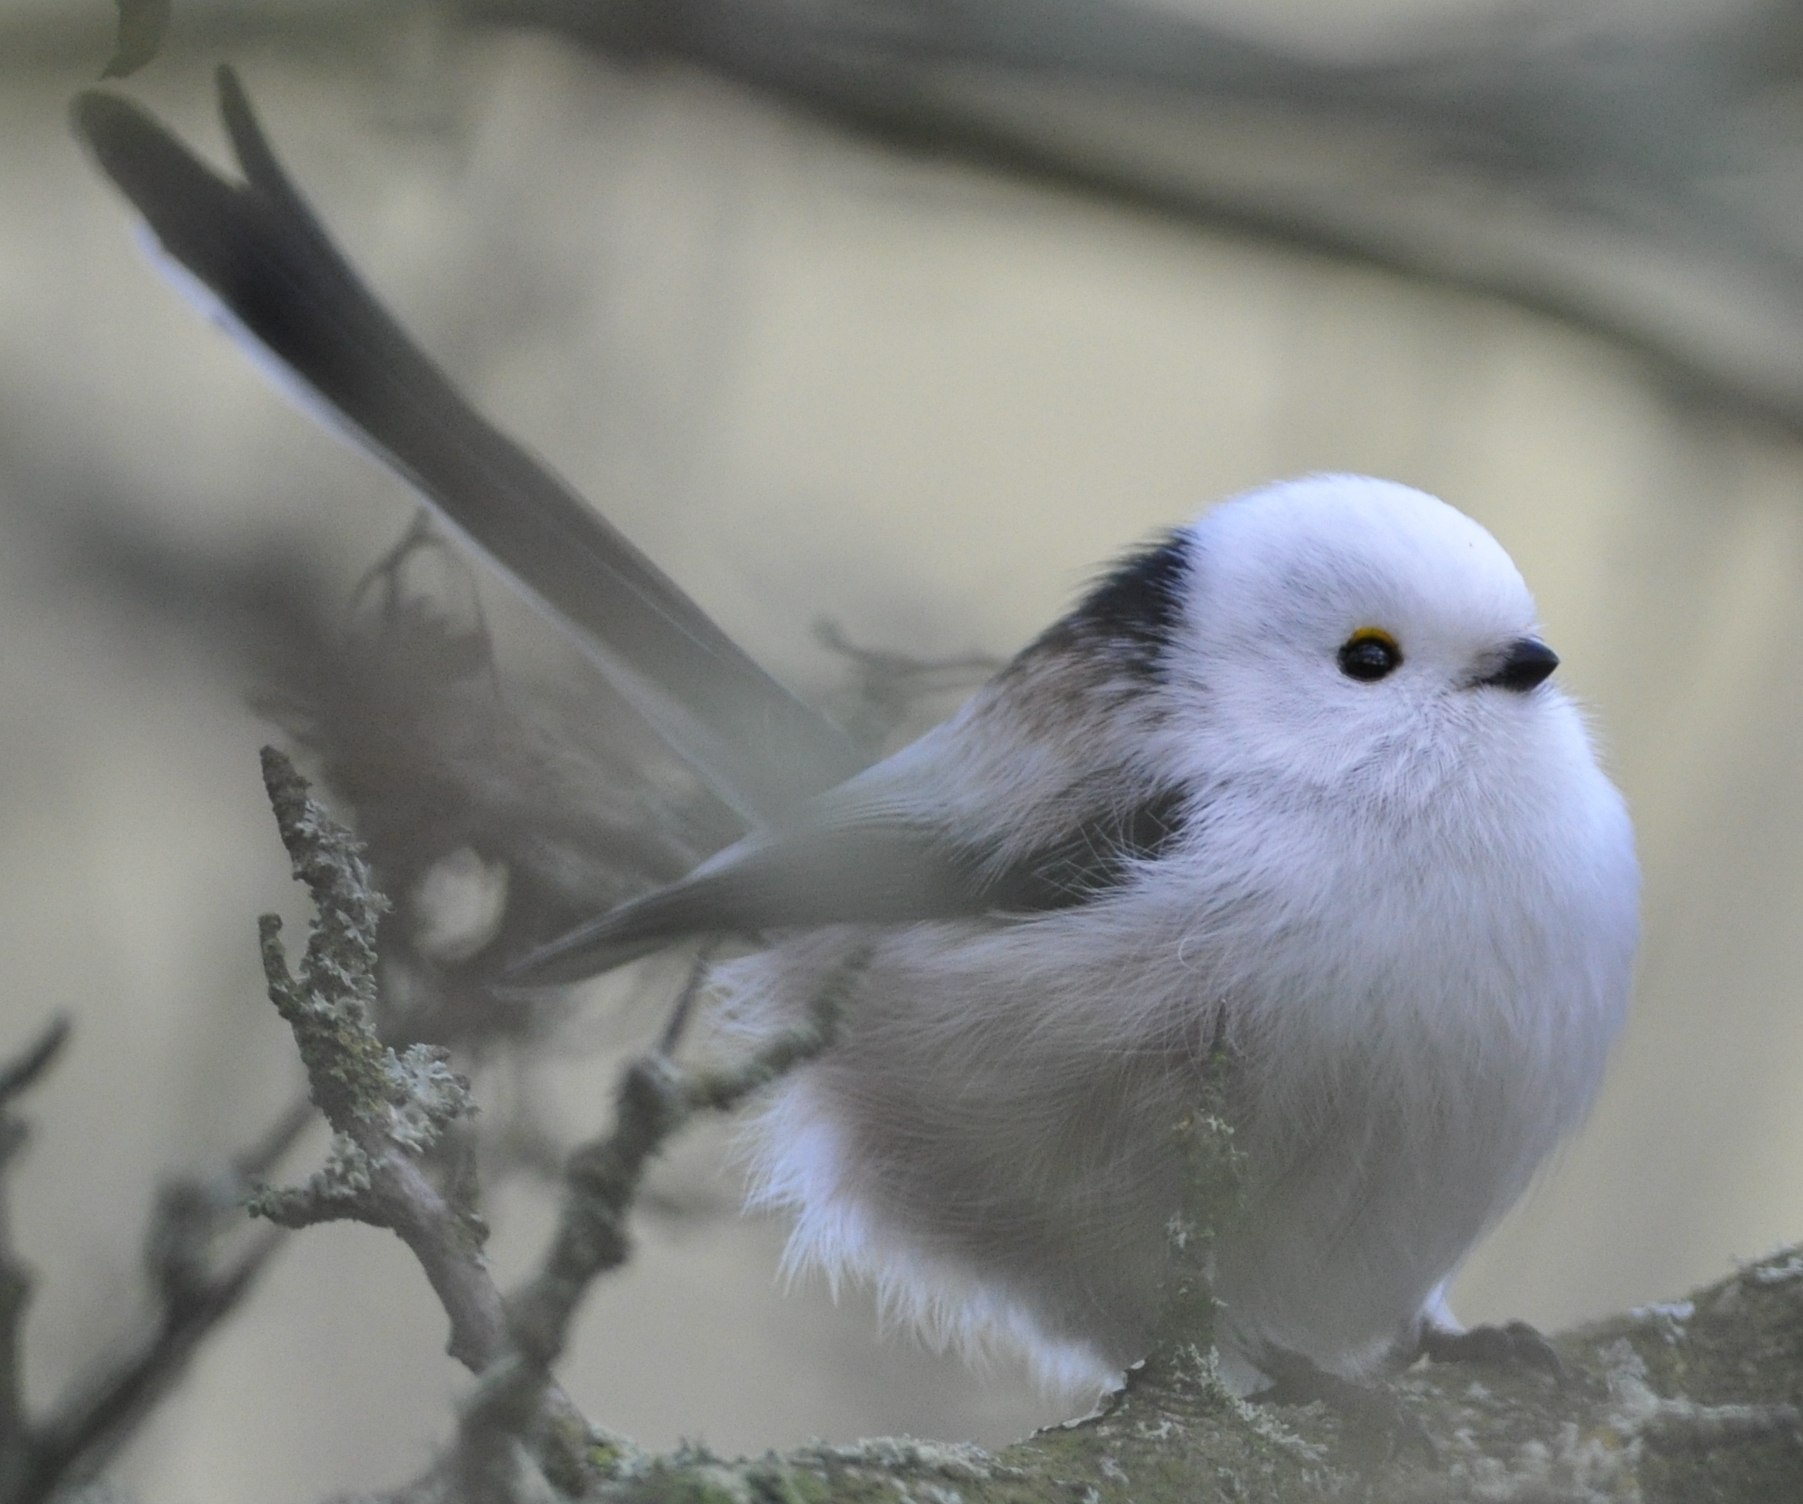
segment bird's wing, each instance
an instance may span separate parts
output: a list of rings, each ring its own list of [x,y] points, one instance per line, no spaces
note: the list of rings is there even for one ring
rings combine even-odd
[[[1089,903],[1133,881],[1182,837],[1193,809],[1189,789],[1151,774],[1137,750],[1133,713],[1109,702],[1116,691],[1105,677],[1089,683],[1056,628],[1033,645],[950,722],[858,777],[808,803],[795,818],[747,837],[677,883],[630,901],[525,957],[509,971],[520,983],[564,983],[603,971],[686,935],[747,935],[844,923],[891,924],[979,917],[1018,918]]]
[[[144,217],[165,252],[286,371],[423,494],[455,529],[487,555],[572,634],[582,649],[682,759],[753,825],[781,818],[802,800],[856,772],[864,760],[841,730],[774,681],[651,562],[537,460],[478,414],[365,287],[280,167],[230,69],[219,74],[221,113],[245,180],[233,183],[213,171],[144,111],[119,96],[92,91],[78,99],[73,119],[104,170]]]
[[[1122,801],[1097,789],[1086,799],[1074,790],[1068,822],[1002,858],[986,840],[959,833],[940,822],[862,810],[854,803],[828,799],[791,825],[760,833],[723,852],[686,879],[630,901],[528,955],[509,971],[514,981],[551,984],[580,980],[690,935],[756,935],[775,930],[853,923],[894,924],[988,916],[1021,917],[1084,904],[1131,880],[1142,864],[1161,855],[1182,832],[1186,813],[1184,792],[1168,786]]]

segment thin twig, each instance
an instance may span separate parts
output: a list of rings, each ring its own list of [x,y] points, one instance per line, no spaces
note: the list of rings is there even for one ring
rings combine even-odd
[[[8,1105],[13,1098],[31,1087],[51,1065],[68,1039],[72,1026],[68,1015],[58,1014],[48,1023],[35,1041],[16,1057],[0,1068],[0,1108]]]
[[[831,1044],[847,988],[867,960],[862,948],[829,977],[800,1021],[774,1036],[737,1065],[709,1071],[684,1071],[661,1048],[629,1064],[616,1090],[615,1123],[608,1135],[577,1148],[568,1161],[560,1223],[538,1273],[508,1301],[517,1351],[488,1371],[462,1415],[456,1449],[446,1465],[472,1497],[530,1498],[534,1484],[519,1471],[519,1443],[540,1416],[551,1364],[563,1349],[576,1308],[594,1280],[624,1263],[630,1250],[626,1221],[651,1158],[698,1113],[728,1111]],[[582,1436],[584,1455],[561,1443],[555,1409],[537,1452],[548,1476],[566,1487],[595,1470],[597,1455],[620,1454],[622,1444],[591,1429]]]
[[[26,1049],[0,1067],[0,1495],[10,1492],[12,1466],[8,1460],[22,1457],[29,1444],[29,1424],[24,1401],[22,1324],[32,1291],[32,1273],[14,1247],[5,1176],[29,1136],[25,1124],[9,1112],[10,1104],[44,1076],[70,1035],[70,1020],[57,1014]]]
[[[715,950],[713,944],[704,944],[695,957],[683,987],[674,1003],[656,1047],[658,1053],[667,1057],[673,1056],[679,1047],[693,1013],[694,1005],[704,987]]]
[[[616,1121],[610,1133],[573,1151],[566,1169],[567,1188],[560,1224],[538,1274],[510,1299],[516,1335],[525,1354],[543,1366],[561,1352],[575,1309],[594,1278],[624,1263],[630,1248],[625,1218],[651,1159],[698,1112],[727,1112],[789,1071],[826,1049],[834,1037],[847,990],[868,959],[862,946],[823,983],[801,1020],[774,1036],[738,1065],[707,1071],[685,1071],[661,1052],[643,1056],[626,1067],[616,1091]]]
[[[162,1190],[144,1237],[144,1261],[160,1302],[154,1325],[121,1352],[109,1352],[95,1370],[79,1378],[38,1423],[17,1433],[22,1466],[13,1490],[0,1495],[9,1504],[29,1504],[96,1476],[179,1380],[206,1338],[240,1305],[286,1238],[281,1229],[264,1229],[221,1268],[210,1248],[225,1225],[241,1222],[245,1196],[254,1179],[279,1160],[313,1121],[311,1105],[302,1100],[286,1108],[222,1176],[173,1182]]]
[[[156,1328],[123,1357],[110,1359],[104,1372],[82,1383],[32,1432],[22,1479],[16,1490],[5,1496],[6,1504],[36,1504],[98,1474],[150,1411],[176,1384],[201,1344],[222,1319],[238,1307],[275,1252],[287,1242],[279,1230],[267,1229],[225,1269],[186,1293],[180,1301],[166,1305]]]

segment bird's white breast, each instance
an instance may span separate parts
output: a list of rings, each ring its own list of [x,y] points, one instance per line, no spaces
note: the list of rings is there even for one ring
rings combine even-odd
[[[1447,762],[1430,797],[1391,798],[1381,785],[1312,792],[1246,774],[1205,786],[1181,851],[1160,859],[1158,878],[1074,908],[1006,924],[928,923],[881,935],[832,1053],[780,1087],[756,1132],[751,1156],[761,1197],[797,1213],[792,1259],[873,1278],[897,1314],[959,1341],[1023,1346],[1053,1384],[1097,1382],[1143,1353],[1155,1336],[1167,1225],[1179,1195],[1169,1129],[1196,1086],[1196,1063],[1222,1028],[1234,1062],[1236,1131],[1250,1158],[1250,1199],[1217,1246],[1226,1354],[1245,1376],[1264,1341],[1354,1372],[1405,1335],[1437,1287],[1589,1107],[1625,1003],[1635,935],[1635,868],[1628,820],[1569,707],[1549,695],[1517,741],[1490,739],[1518,776]],[[844,930],[791,939],[722,971],[736,1013],[758,1027],[792,1012],[854,941]]]
[[[1227,825],[1260,833],[1237,854],[1238,872],[1211,872],[1236,889],[1267,891],[1269,907],[1213,938],[1210,969],[1226,990],[1230,1036],[1244,1065],[1241,1145],[1252,1155],[1253,1204],[1221,1243],[1218,1285],[1229,1329],[1248,1350],[1267,1340],[1347,1370],[1382,1353],[1591,1105],[1626,1004],[1635,941],[1637,880],[1630,827],[1619,796],[1597,768],[1574,711],[1548,693],[1511,737],[1489,737],[1475,745],[1509,767],[1462,766],[1432,784],[1417,771],[1411,786],[1433,792],[1403,802],[1339,789],[1326,808],[1268,800],[1255,827],[1228,818]]]

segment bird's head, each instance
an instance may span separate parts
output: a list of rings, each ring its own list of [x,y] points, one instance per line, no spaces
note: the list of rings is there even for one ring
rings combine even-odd
[[[1534,601],[1514,563],[1486,529],[1420,490],[1354,475],[1319,475],[1268,487],[1213,508],[1179,536],[1186,556],[1176,603],[1179,620],[1167,643],[1163,676],[1172,732],[1205,742],[1216,773],[1222,761],[1329,785],[1351,776],[1393,778],[1480,764],[1553,733],[1563,741],[1577,724],[1567,701],[1547,681],[1559,660],[1539,634]]]

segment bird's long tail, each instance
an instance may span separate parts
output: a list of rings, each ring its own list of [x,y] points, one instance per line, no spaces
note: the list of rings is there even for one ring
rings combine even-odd
[[[361,282],[278,163],[233,72],[219,70],[221,114],[245,180],[235,183],[214,172],[144,110],[113,93],[88,92],[75,103],[74,123],[104,170],[143,216],[163,250],[262,351],[421,492],[447,521],[550,613],[681,758],[752,824],[764,823],[857,770],[862,760],[842,731],[779,685],[638,550],[535,458],[478,414]]]

